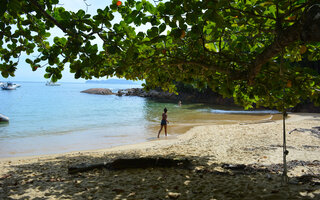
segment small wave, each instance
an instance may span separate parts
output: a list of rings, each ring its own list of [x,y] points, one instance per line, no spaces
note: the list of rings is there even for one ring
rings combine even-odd
[[[212,109],[208,109],[210,110],[205,109],[201,109],[198,111],[207,112],[221,114],[280,114],[280,112],[275,110],[256,110],[252,111],[248,110],[228,110]]]

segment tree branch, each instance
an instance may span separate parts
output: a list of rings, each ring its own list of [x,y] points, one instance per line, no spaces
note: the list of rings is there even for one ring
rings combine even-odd
[[[228,68],[221,66],[210,64],[205,63],[200,61],[194,61],[192,60],[190,61],[178,59],[175,59],[174,62],[173,62],[168,65],[172,66],[191,65],[197,66],[209,71],[217,72],[225,74],[229,76],[231,78],[229,79],[238,80],[242,79],[245,77],[243,73],[234,71],[235,70],[228,70]]]
[[[230,6],[225,8],[228,9],[229,9],[237,11],[241,13],[245,13],[254,17],[258,17],[265,18],[273,20],[277,20],[273,17],[260,15],[259,15],[253,12],[247,11],[245,11],[241,9],[235,8],[230,5],[228,5]]]
[[[296,23],[282,31],[277,35],[273,43],[267,47],[265,49],[262,53],[258,55],[252,64],[249,69],[249,81],[251,84],[253,80],[260,71],[263,65],[267,63],[271,59],[282,51],[283,48],[299,40],[309,42],[320,42],[320,5],[316,4],[307,9],[303,16],[301,21],[297,21]]]
[[[263,65],[267,63],[273,57],[281,52],[283,48],[287,46],[296,41],[300,40],[300,35],[301,29],[302,27],[300,23],[297,23],[284,30],[275,38],[274,42],[267,47],[265,49],[262,53],[257,56],[253,63],[249,68],[249,82],[252,82],[253,80],[260,71]]]
[[[42,8],[40,4],[38,4],[38,2],[34,0],[29,0],[31,4],[38,8],[38,9],[42,14],[42,15],[50,21],[54,23],[57,26],[64,32],[68,34],[72,35],[74,35],[70,32],[58,22],[57,21],[57,20],[50,15],[44,10]]]

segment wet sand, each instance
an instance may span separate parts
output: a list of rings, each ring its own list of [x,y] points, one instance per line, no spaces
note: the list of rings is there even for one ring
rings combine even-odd
[[[56,155],[4,159],[0,159],[0,199],[140,199],[320,199],[320,135],[309,131],[303,132],[296,131],[287,136],[287,145],[289,153],[287,157],[288,165],[289,185],[283,184],[281,180],[282,160],[282,121],[272,119],[250,120],[238,122],[233,124],[207,124],[194,127],[185,133],[174,138],[165,138],[162,134],[161,138],[144,143],[91,151],[76,152]],[[190,169],[168,168],[155,168],[112,171],[104,169],[80,173],[73,175],[68,174],[68,167],[83,163],[97,163],[110,162],[119,158],[138,158],[141,157],[158,157],[186,159],[190,160],[194,166]],[[310,129],[320,125],[320,114],[290,114],[286,126],[287,133],[296,128]],[[246,166],[245,170],[230,170],[223,166],[243,164]]]

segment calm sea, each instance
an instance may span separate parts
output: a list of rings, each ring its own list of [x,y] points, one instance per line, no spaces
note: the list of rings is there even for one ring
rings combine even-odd
[[[9,117],[11,122],[0,124],[0,157],[11,157],[37,155],[106,148],[114,146],[143,142],[156,139],[157,132],[160,126],[161,115],[164,107],[168,107],[169,132],[169,139],[186,131],[194,125],[221,123],[234,123],[240,120],[252,120],[257,119],[257,115],[241,115],[242,111],[231,111],[221,107],[215,107],[199,104],[184,104],[180,107],[175,103],[164,103],[152,101],[145,98],[124,96],[120,97],[113,95],[97,95],[81,93],[81,91],[91,88],[108,88],[116,92],[120,89],[139,87],[141,85],[67,83],[63,83],[59,86],[47,86],[42,82],[17,82],[22,86],[12,91],[0,90],[0,113]],[[268,118],[268,114],[259,115],[261,119]]]

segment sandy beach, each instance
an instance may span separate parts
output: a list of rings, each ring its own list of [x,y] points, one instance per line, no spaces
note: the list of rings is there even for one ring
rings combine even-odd
[[[20,158],[8,158],[0,160],[0,199],[320,199],[320,134],[302,129],[310,129],[320,125],[320,114],[289,114],[286,125],[286,131],[299,130],[287,135],[287,148],[289,152],[287,157],[288,167],[289,184],[282,184],[282,121],[273,119],[258,121],[250,121],[234,124],[196,126],[174,139],[165,138],[162,133],[161,138],[144,143],[91,151],[77,152],[55,155],[26,157]],[[182,159],[189,159],[193,165],[189,169],[175,168],[156,168],[116,170],[99,169],[73,174],[68,174],[68,167],[86,163],[90,164],[101,163],[108,163],[120,158],[142,158],[142,157]],[[232,166],[242,166],[236,170]]]

